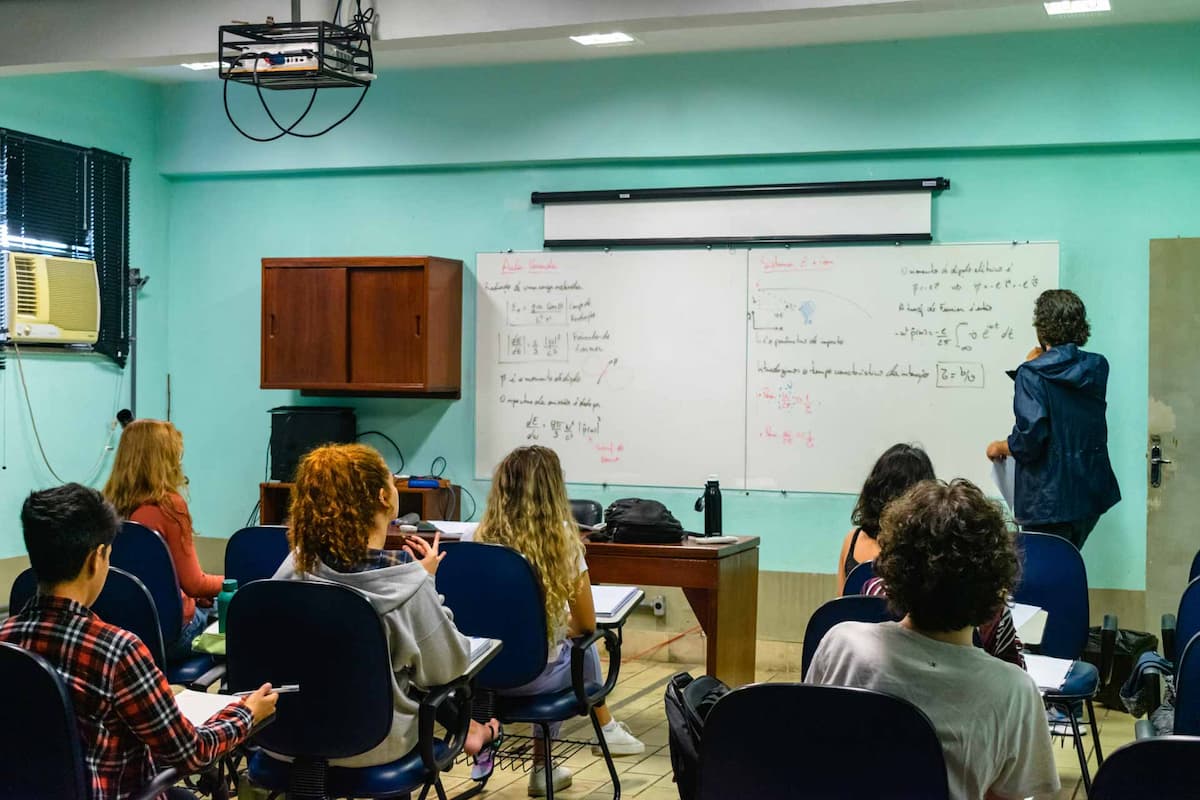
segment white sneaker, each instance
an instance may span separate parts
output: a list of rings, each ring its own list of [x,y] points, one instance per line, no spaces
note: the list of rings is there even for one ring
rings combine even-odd
[[[546,785],[545,768],[540,766],[531,770],[528,789],[528,796],[533,797],[546,797]],[[556,766],[553,770],[552,786],[556,792],[571,786],[573,779],[573,774],[571,770],[562,766]]]
[[[642,754],[645,750],[645,744],[635,737],[625,723],[613,720],[602,729],[610,754],[614,756],[624,756]],[[594,755],[602,756],[603,752],[597,740],[593,739],[591,743],[591,750]]]

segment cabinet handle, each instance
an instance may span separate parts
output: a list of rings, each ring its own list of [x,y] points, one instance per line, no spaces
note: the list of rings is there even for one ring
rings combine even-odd
[[[276,317],[274,313],[269,313],[269,336],[275,336],[277,332]]]
[[[415,318],[416,322],[416,336],[419,337],[421,336],[421,315],[417,314]]]

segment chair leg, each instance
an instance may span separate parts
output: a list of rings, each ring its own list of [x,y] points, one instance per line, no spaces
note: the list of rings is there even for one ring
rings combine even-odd
[[[605,760],[606,765],[613,785],[613,800],[620,800],[620,784],[619,777],[617,773],[600,724],[594,707],[589,710],[589,715]]]
[[[1066,713],[1070,722],[1074,741],[1081,768],[1081,775],[1084,786],[1085,795],[1090,797],[1091,787],[1091,780],[1088,768],[1086,753],[1083,742],[1078,719],[1069,703],[1061,707]]]
[[[1098,767],[1103,763],[1103,756],[1098,728],[1092,699],[1086,699],[1086,706],[1093,737],[1094,748]]]
[[[543,740],[543,762],[544,776],[546,787],[546,796],[547,800],[554,800],[553,773],[552,742],[549,725],[545,723],[540,723]]]

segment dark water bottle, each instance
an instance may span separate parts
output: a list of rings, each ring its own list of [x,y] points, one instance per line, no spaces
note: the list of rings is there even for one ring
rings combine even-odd
[[[722,517],[721,494],[719,486],[718,475],[709,475],[706,483],[703,497],[705,536],[720,535],[722,530]]]

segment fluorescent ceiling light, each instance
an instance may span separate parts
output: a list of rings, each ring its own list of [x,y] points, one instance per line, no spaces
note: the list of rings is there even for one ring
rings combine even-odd
[[[611,32],[613,33],[591,34],[568,37],[573,41],[585,46],[614,45],[629,44],[635,42],[635,38],[627,34],[620,32]]]
[[[220,66],[220,62],[216,61],[211,62],[196,62],[179,64],[181,66],[190,70],[196,71],[216,69]]]
[[[1051,15],[1084,13],[1105,12],[1111,11],[1110,0],[1053,0],[1043,3],[1047,14]]]

